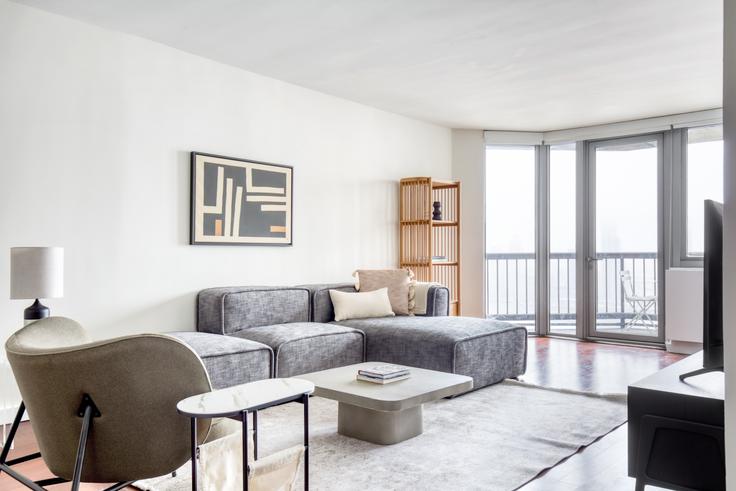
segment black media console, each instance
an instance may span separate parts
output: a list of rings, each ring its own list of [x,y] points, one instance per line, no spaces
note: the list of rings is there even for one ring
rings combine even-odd
[[[702,367],[702,352],[698,352],[628,387],[628,474],[637,479],[636,490],[643,490],[646,484],[678,490],[725,490],[724,407],[724,373],[718,372],[695,376],[680,382],[679,375]]]

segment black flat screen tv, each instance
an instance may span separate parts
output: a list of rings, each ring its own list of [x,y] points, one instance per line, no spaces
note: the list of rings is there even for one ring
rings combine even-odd
[[[723,371],[723,267],[722,263],[723,251],[723,204],[711,200],[704,200],[704,225],[705,233],[704,240],[703,303],[703,368],[680,376],[681,380],[693,376],[715,371]]]

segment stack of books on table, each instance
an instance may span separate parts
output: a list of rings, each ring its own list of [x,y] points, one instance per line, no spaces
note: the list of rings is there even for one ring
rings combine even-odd
[[[410,372],[408,368],[401,366],[390,364],[377,364],[359,370],[356,379],[379,384],[386,384],[406,379],[410,377]]]

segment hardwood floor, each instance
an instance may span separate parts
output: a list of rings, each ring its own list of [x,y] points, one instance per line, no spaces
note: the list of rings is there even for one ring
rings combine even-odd
[[[546,386],[603,393],[624,393],[628,385],[683,358],[683,356],[654,349],[631,347],[549,338],[529,338],[528,370],[523,379],[528,382]],[[577,453],[520,489],[524,491],[617,491],[634,489],[634,479],[627,477],[627,425],[625,424]],[[651,491],[661,488],[648,486],[646,490]]]
[[[522,378],[529,382],[544,386],[605,393],[625,393],[628,385],[683,358],[683,356],[656,349],[634,347],[600,343],[580,342],[566,339],[529,337],[527,372]]]
[[[528,369],[523,379],[528,382],[546,386],[603,393],[625,392],[627,385],[682,358],[683,357],[660,350],[549,338],[529,338]],[[633,489],[633,480],[627,477],[626,424],[571,457],[562,463],[523,487],[523,491],[626,490]],[[22,423],[16,439],[16,447],[11,453],[11,458],[36,451],[36,445],[29,423]],[[18,470],[35,480],[51,476],[41,459],[17,465]],[[0,473],[0,489],[4,491],[21,491],[27,489]],[[104,489],[105,485],[83,484],[81,490],[94,491]],[[55,490],[69,489],[68,483],[48,488]]]

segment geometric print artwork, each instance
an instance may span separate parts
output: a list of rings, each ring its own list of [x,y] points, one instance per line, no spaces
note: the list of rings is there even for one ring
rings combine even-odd
[[[190,244],[269,245],[292,245],[292,202],[293,168],[289,166],[259,162],[201,153],[191,152],[192,170],[191,231]]]

